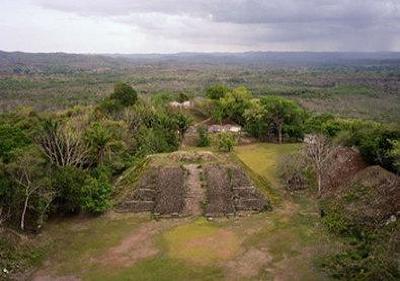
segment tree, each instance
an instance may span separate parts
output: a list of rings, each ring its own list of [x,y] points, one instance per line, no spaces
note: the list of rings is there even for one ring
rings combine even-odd
[[[187,116],[180,112],[176,112],[172,117],[173,121],[174,122],[178,132],[179,138],[182,142],[184,135],[190,126],[191,122],[191,121]]]
[[[198,138],[197,146],[200,147],[206,147],[210,145],[210,141],[208,133],[208,130],[206,126],[201,126],[197,128]]]
[[[393,165],[399,174],[400,172],[400,140],[391,140],[392,148],[389,152],[389,156],[393,158]]]
[[[95,121],[87,131],[85,135],[86,142],[87,142],[91,151],[95,154],[96,162],[99,166],[103,163],[104,158],[107,151],[109,152],[111,148],[112,135],[110,131],[105,128],[99,123]]]
[[[206,96],[209,98],[213,100],[218,100],[222,98],[229,92],[229,88],[223,85],[219,84],[211,86],[206,90]]]
[[[86,162],[89,150],[88,145],[84,142],[83,135],[84,132],[82,127],[83,123],[79,120],[75,120],[75,124],[61,124],[60,122],[49,119],[44,121],[41,132],[37,138],[38,143],[49,160],[53,164],[60,167],[71,166],[82,167]]]
[[[113,100],[117,100],[118,102],[124,106],[130,106],[135,104],[137,100],[137,92],[129,85],[125,83],[120,82],[116,84],[115,83],[113,95],[112,93],[110,97]]]
[[[323,175],[326,171],[329,165],[329,161],[334,153],[335,153],[336,149],[331,143],[328,138],[323,135],[313,135],[306,144],[304,152],[305,156],[310,160],[315,172],[317,180],[318,192],[320,196],[322,189],[322,179]]]
[[[99,168],[95,171],[94,176],[87,177],[84,184],[82,188],[81,201],[81,205],[84,210],[89,213],[94,214],[100,214],[104,212],[111,206],[110,197],[112,189],[109,181],[109,177],[105,169]]]
[[[265,136],[267,131],[270,126],[270,125],[266,117],[266,113],[264,108],[263,108],[258,100],[252,100],[251,105],[248,109],[246,109],[244,113],[245,125],[246,131],[251,135],[259,139]]]
[[[218,149],[223,152],[231,152],[236,144],[236,140],[234,135],[231,133],[225,132],[219,133],[217,141]]]
[[[278,138],[278,142],[282,144],[283,138],[283,132],[284,126],[292,126],[301,123],[304,111],[293,101],[283,98],[275,96],[267,96],[260,100],[261,104],[265,111],[266,118],[270,123],[274,125],[277,132]]]
[[[224,109],[220,102],[216,102],[213,106],[211,112],[212,119],[216,122],[221,123],[222,123],[223,119],[225,118],[225,114]]]
[[[222,98],[218,101],[217,106],[218,110],[222,110],[222,115],[224,118],[228,118],[232,121],[236,122],[239,124],[244,124],[244,114],[245,110],[249,108],[251,103],[250,103],[252,96],[251,92],[244,86],[240,86],[230,91]]]
[[[13,150],[27,146],[31,142],[28,137],[24,134],[23,130],[11,124],[0,124],[0,156],[5,162],[9,161],[12,156]]]
[[[45,175],[46,174],[44,166],[45,162],[36,148],[37,147],[31,146],[30,147],[16,151],[11,163],[7,165],[7,169],[8,173],[18,189],[23,199],[20,221],[20,226],[21,230],[25,230],[25,219],[31,198],[35,195],[38,201],[38,205],[41,205],[41,211],[39,206],[36,206],[36,211],[39,212],[39,217],[40,223],[43,219],[43,216],[47,210],[55,194],[52,190],[49,180]]]

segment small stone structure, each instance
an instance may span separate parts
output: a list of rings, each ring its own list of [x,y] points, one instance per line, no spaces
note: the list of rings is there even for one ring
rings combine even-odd
[[[178,167],[153,167],[144,173],[140,179],[136,187],[128,198],[121,203],[118,207],[120,210],[136,212],[144,212],[148,211],[161,216],[169,216],[178,215],[183,212],[186,190],[184,185],[185,177],[185,172],[182,167],[176,166]]]
[[[239,133],[242,131],[242,127],[237,125],[227,124],[225,125],[212,125],[208,126],[208,132],[211,133],[217,133],[226,132]]]
[[[268,209],[270,206],[264,195],[256,189],[243,169],[237,166],[230,166],[218,164],[211,164],[204,167],[207,190],[207,206],[205,212],[205,216],[210,217],[236,215],[245,212],[253,211],[258,212]]]
[[[191,101],[185,101],[181,103],[176,101],[173,101],[169,103],[170,106],[174,108],[182,108],[186,109],[194,107],[193,106],[193,102]]]

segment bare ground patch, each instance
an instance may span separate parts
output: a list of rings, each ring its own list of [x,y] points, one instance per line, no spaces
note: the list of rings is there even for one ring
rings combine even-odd
[[[159,226],[155,223],[152,222],[144,225],[122,240],[120,244],[114,247],[109,249],[105,254],[98,258],[95,258],[92,262],[96,263],[99,262],[103,263],[104,265],[119,266],[127,266],[133,264],[139,260],[156,255],[158,251],[153,242],[152,237],[157,233]]]
[[[80,281],[81,279],[75,276],[70,275],[68,276],[64,276],[56,277],[49,275],[47,275],[47,272],[37,272],[33,278],[32,280],[35,281]]]
[[[160,251],[155,244],[154,240],[154,236],[163,231],[179,223],[178,221],[168,220],[163,221],[154,221],[145,224],[122,240],[117,246],[111,248],[99,258],[94,258],[91,262],[120,267],[130,266],[143,259],[157,255]]]
[[[272,261],[271,257],[268,253],[267,249],[264,248],[260,249],[252,248],[239,255],[234,259],[226,263],[225,267],[227,272],[226,275],[226,280],[242,280],[245,278],[249,278],[256,277],[265,266]]]
[[[169,256],[194,264],[202,266],[211,265],[229,260],[236,256],[240,249],[240,240],[234,232],[230,230],[218,228],[207,222],[202,221],[180,226],[168,232],[164,235]]]

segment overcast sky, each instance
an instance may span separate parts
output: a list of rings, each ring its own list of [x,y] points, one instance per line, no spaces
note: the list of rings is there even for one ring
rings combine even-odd
[[[46,52],[105,53],[168,53],[194,51],[199,52],[280,51],[400,51],[400,0],[213,0],[45,0],[0,0],[0,50],[13,51]]]

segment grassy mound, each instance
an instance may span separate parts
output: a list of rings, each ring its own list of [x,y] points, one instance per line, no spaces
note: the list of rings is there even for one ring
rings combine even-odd
[[[338,255],[328,257],[323,263],[324,268],[338,279],[345,280],[400,280],[400,225],[399,221],[400,211],[400,178],[378,166],[371,166],[358,173],[350,183],[341,187],[322,201],[322,208],[323,222],[330,231],[339,235],[347,242],[347,248]]]
[[[184,211],[189,191],[193,187],[188,178],[189,171],[187,165],[196,163],[200,176],[197,181],[206,189],[204,201],[200,202],[204,208],[205,216],[213,216],[233,215],[241,212],[266,210],[270,208],[269,202],[262,193],[258,191],[242,167],[235,165],[228,159],[220,157],[210,152],[205,151],[191,152],[181,151],[168,154],[161,154],[150,157],[141,165],[134,169],[128,170],[117,183],[116,190],[120,191],[116,205],[118,210],[133,212],[151,212],[158,216],[181,216],[185,215]]]

